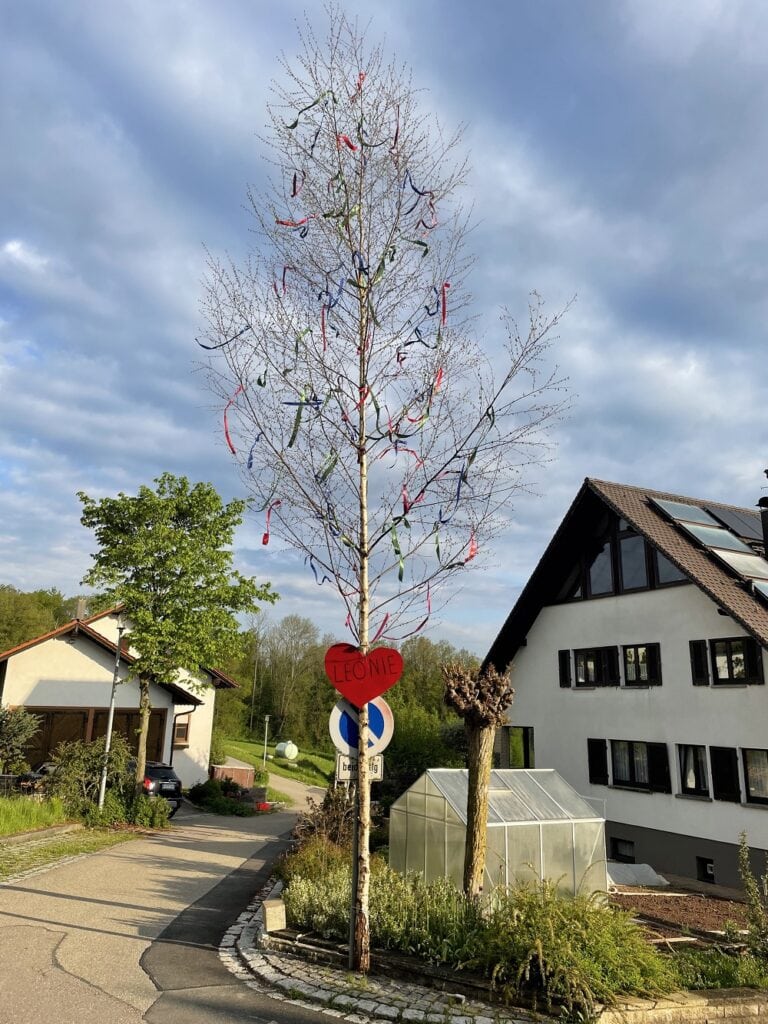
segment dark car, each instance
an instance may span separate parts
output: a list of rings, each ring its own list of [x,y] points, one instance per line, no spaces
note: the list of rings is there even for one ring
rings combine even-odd
[[[182,802],[182,783],[172,766],[156,762],[146,762],[143,784],[143,791],[151,797],[160,796],[167,800],[171,806],[171,817],[177,812]]]

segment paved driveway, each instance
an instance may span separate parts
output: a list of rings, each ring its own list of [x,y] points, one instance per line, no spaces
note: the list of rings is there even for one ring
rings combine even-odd
[[[227,925],[235,919],[284,843],[295,816],[290,811],[246,819],[223,818],[182,810],[172,832],[124,844],[0,887],[0,1024],[138,1024],[142,1021],[219,1020],[213,1012],[193,1013],[194,997],[187,996],[184,1015],[148,1013],[166,990],[203,989],[201,971],[208,970],[207,980],[225,981],[216,969],[214,948]],[[151,945],[165,933],[167,937],[155,945],[173,951],[171,956],[152,954]],[[259,1011],[253,1006],[241,1020],[266,1019]],[[189,973],[197,951],[196,972]],[[173,921],[181,930],[173,936]],[[207,969],[199,957],[205,952]],[[206,894],[213,894],[206,907]]]

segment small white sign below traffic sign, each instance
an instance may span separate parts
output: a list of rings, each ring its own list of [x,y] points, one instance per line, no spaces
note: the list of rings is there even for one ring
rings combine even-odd
[[[358,775],[358,766],[359,758],[337,753],[336,762],[336,778],[338,782],[351,781],[357,781]],[[383,780],[383,755],[374,755],[368,759],[369,781],[379,781]]]

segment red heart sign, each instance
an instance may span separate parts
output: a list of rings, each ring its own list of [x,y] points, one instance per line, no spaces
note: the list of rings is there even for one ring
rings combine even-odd
[[[346,643],[332,645],[327,651],[325,657],[325,671],[332,684],[353,706],[360,708],[374,698],[383,694],[400,679],[403,669],[403,660],[401,654],[395,649],[383,647],[372,650],[367,655],[363,655],[358,648]]]

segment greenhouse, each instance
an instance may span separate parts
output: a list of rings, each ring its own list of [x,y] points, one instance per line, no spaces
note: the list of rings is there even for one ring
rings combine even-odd
[[[492,771],[489,792],[487,851],[484,884],[485,892],[500,884],[512,885],[549,880],[565,893],[590,893],[607,889],[604,819],[553,769],[505,769]],[[460,888],[462,884],[467,814],[468,771],[463,769],[429,769],[390,807],[389,866],[402,873],[413,871],[421,872],[427,882],[446,876]]]

